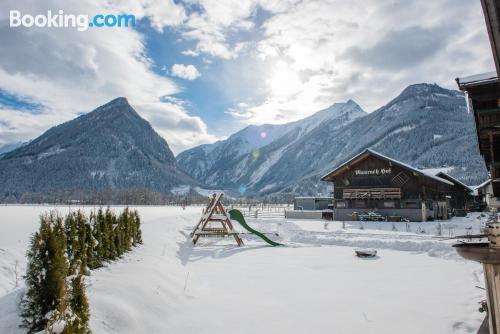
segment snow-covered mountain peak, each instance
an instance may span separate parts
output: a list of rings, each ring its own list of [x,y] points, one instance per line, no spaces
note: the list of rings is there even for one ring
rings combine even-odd
[[[194,185],[199,184],[180,169],[166,141],[156,133],[149,123],[145,120],[130,106],[125,98],[118,98],[88,113],[67,122],[51,128],[28,144],[0,156],[0,188],[12,193],[21,195],[26,192],[34,192],[47,193],[65,191],[98,191],[102,189],[146,189],[167,193],[171,188],[183,184]]]
[[[274,124],[250,125],[232,135],[226,139],[213,144],[199,146],[181,153],[177,157],[178,162],[195,178],[207,180],[208,184],[224,179],[237,180],[241,175],[249,173],[249,166],[241,157],[251,154],[253,160],[263,159],[266,154],[272,157],[260,169],[254,166],[255,170],[251,178],[251,182],[257,182],[272,164],[279,160],[289,146],[300,140],[319,127],[328,124],[332,129],[340,127],[366,114],[357,103],[349,99],[347,102],[337,103],[306,118],[285,124]],[[231,171],[223,175],[228,167]]]
[[[318,112],[302,120],[295,122],[301,125],[305,129],[311,129],[323,123],[333,121],[337,121],[340,123],[344,124],[367,114],[357,103],[350,99],[346,102],[335,103],[329,107]]]
[[[198,147],[184,152],[177,157],[179,164],[199,180],[205,181],[212,186],[238,189],[244,184],[247,193],[259,194],[294,193],[304,195],[327,194],[329,186],[319,181],[321,175],[351,156],[364,149],[371,147],[384,154],[416,166],[432,167],[445,165],[450,166],[467,167],[479,165],[481,159],[477,151],[472,118],[466,111],[466,103],[461,92],[449,90],[433,84],[416,84],[408,87],[386,105],[368,114],[353,100],[334,104],[304,119],[283,125],[276,125],[283,135],[267,144],[240,155],[231,152],[241,152],[242,143],[234,141],[235,137],[241,139],[243,133],[249,134],[254,130],[263,130],[262,126],[248,128],[231,137],[210,154],[200,154]],[[462,175],[474,182],[482,177],[484,166],[475,168],[478,172],[474,176],[463,171]]]
[[[395,100],[399,101],[412,98],[432,98],[437,96],[448,97],[463,97],[463,94],[460,92],[455,90],[451,90],[441,87],[436,84],[420,83],[411,85],[405,88],[401,93]]]

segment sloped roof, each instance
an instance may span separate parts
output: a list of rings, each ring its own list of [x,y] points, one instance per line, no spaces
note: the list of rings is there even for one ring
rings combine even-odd
[[[478,74],[460,78],[456,78],[457,83],[460,88],[465,88],[470,86],[474,86],[491,83],[496,82],[498,81],[498,77],[496,72],[494,72],[496,71]]]
[[[441,171],[434,175],[438,176],[436,177],[444,178],[442,177],[447,178],[453,182],[461,186],[467,190],[471,192],[474,190],[472,187],[470,187],[459,180],[455,178],[448,174]]]
[[[326,179],[333,176],[339,172],[345,167],[349,165],[353,162],[359,159],[363,159],[368,156],[371,155],[390,162],[397,166],[411,171],[421,176],[427,177],[439,182],[444,183],[448,185],[453,185],[455,184],[447,180],[441,178],[435,175],[430,174],[423,171],[407,164],[386,156],[371,149],[366,149],[335,168],[330,172],[321,178],[322,181],[330,181]]]
[[[473,186],[473,189],[476,190],[480,188],[482,188],[487,185],[491,182],[491,179],[488,179],[486,180],[482,183],[478,185]]]

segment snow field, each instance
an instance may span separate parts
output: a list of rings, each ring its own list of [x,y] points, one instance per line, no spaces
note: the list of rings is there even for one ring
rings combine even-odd
[[[144,244],[114,263],[93,272],[87,280],[91,314],[91,327],[94,333],[305,333],[313,332],[366,333],[473,333],[479,326],[483,316],[477,311],[478,303],[485,293],[474,285],[484,286],[481,265],[464,261],[455,255],[450,242],[433,238],[432,233],[420,234],[392,230],[392,225],[365,224],[363,231],[354,223],[349,223],[344,230],[340,222],[274,219],[263,220],[249,219],[248,223],[258,230],[280,233],[280,237],[270,236],[289,246],[273,248],[251,235],[244,234],[245,247],[235,247],[233,239],[222,240],[202,238],[199,245],[192,247],[188,235],[201,216],[201,207],[137,207],[141,216]],[[17,260],[22,274],[27,261],[24,257],[30,234],[38,228],[38,215],[52,207],[40,206],[0,206],[0,333],[22,333],[18,328],[17,304],[22,295],[23,283],[15,289],[14,265]],[[480,229],[483,220],[473,215],[467,218],[458,218],[442,224],[455,224],[454,233]],[[374,259],[359,259],[354,256],[354,247],[377,247],[380,255]],[[57,208],[64,215],[70,210],[67,206]],[[437,222],[429,222],[426,228],[431,229]]]

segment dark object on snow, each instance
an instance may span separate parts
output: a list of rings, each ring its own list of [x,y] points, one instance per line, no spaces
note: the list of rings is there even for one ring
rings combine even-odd
[[[322,219],[325,220],[333,220],[333,210],[331,209],[326,209],[322,211]]]
[[[479,303],[480,307],[479,305],[478,311],[481,313],[489,311],[488,310],[487,300],[481,300]]]
[[[367,249],[363,249],[365,250],[355,250],[355,253],[357,257],[366,258],[371,258],[376,256],[377,254],[377,250]]]
[[[362,221],[385,221],[386,219],[387,218],[376,212],[371,211],[366,214],[364,214],[358,215],[359,220]]]

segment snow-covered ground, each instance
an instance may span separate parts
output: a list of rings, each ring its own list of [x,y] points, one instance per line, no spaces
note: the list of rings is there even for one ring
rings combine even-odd
[[[94,333],[343,333],[474,333],[483,318],[476,308],[485,293],[475,285],[484,286],[481,265],[460,259],[451,247],[451,241],[443,241],[433,236],[440,230],[443,236],[478,232],[486,218],[476,214],[446,222],[411,223],[409,229],[405,223],[363,223],[349,223],[343,228],[341,222],[325,222],[317,220],[249,219],[248,223],[258,230],[280,233],[275,239],[285,243],[287,247],[269,247],[252,235],[243,235],[246,246],[237,248],[231,240],[200,239],[199,245],[193,247],[187,236],[201,215],[201,207],[138,207],[143,223],[144,244],[118,261],[93,272],[87,281],[91,312],[91,327]],[[16,262],[19,273],[23,274],[26,263],[25,254],[30,235],[38,226],[38,215],[52,207],[42,206],[0,206],[0,333],[19,333],[17,307],[23,291],[23,282],[20,278],[16,287]],[[380,255],[373,259],[360,259],[353,256],[355,247],[375,247]],[[57,209],[65,215],[70,208],[62,206]]]

